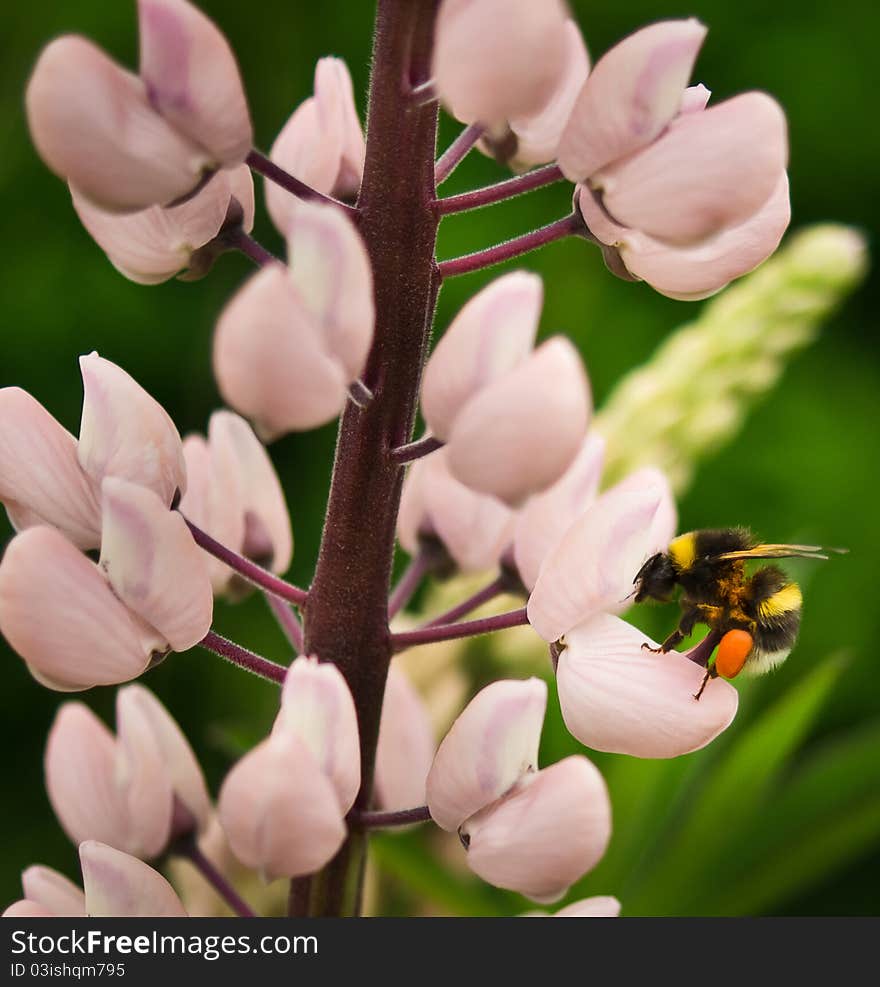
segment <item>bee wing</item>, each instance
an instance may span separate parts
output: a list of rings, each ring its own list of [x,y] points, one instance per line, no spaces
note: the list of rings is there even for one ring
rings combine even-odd
[[[762,544],[749,549],[719,554],[716,558],[722,560],[736,560],[784,558],[793,557],[827,560],[830,556],[826,553],[846,554],[849,549],[839,548],[832,548],[810,545]]]

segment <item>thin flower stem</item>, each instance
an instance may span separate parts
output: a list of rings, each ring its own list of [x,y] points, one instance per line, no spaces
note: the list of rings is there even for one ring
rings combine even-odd
[[[520,195],[562,180],[564,176],[557,165],[551,164],[511,179],[465,193],[437,199],[434,206],[441,215],[448,215],[478,208],[507,200]]]
[[[302,654],[303,646],[303,630],[300,622],[288,603],[268,592],[264,592],[264,597],[269,607],[288,640],[298,655]]]
[[[255,912],[238,894],[232,885],[208,858],[203,854],[194,838],[190,837],[177,843],[173,848],[173,853],[190,861],[202,876],[215,890],[238,917],[257,917]]]
[[[424,578],[432,569],[434,562],[433,552],[420,550],[410,561],[390,595],[388,603],[388,615],[389,619],[401,611],[411,599]]]
[[[432,819],[428,806],[424,805],[408,809],[387,812],[379,811],[352,811],[347,817],[350,824],[363,829],[373,829],[394,827],[427,821]]]
[[[223,562],[248,581],[268,592],[298,605],[304,604],[308,596],[306,591],[276,576],[250,560],[229,549],[183,516],[197,544],[211,555]]]
[[[260,677],[278,684],[283,683],[287,671],[286,667],[271,661],[225,638],[211,630],[205,636],[198,644],[202,647],[225,659],[235,665]]]
[[[356,213],[355,208],[332,197],[318,191],[287,172],[265,155],[253,148],[244,161],[251,169],[297,197],[306,200],[320,201],[328,204],[332,204],[350,213]]]
[[[425,456],[435,451],[445,444],[435,436],[427,435],[420,439],[395,448],[391,452],[391,458],[400,465],[409,463]]]
[[[441,278],[446,278],[461,275],[486,268],[537,249],[552,242],[583,231],[583,221],[573,213],[548,225],[521,236],[474,253],[440,262],[438,267]]]
[[[439,186],[449,177],[459,164],[479,140],[485,131],[485,127],[480,124],[470,124],[464,128],[458,136],[436,162],[434,174],[435,185]]]
[[[396,652],[415,646],[453,639],[468,637],[528,624],[526,607],[519,609],[494,616],[441,626],[428,627],[391,634],[392,644]]]
[[[422,625],[419,629],[434,627],[451,624],[465,616],[507,590],[507,581],[504,576],[500,576],[471,596],[445,612]]]
[[[274,255],[242,229],[238,228],[224,234],[224,238],[231,248],[239,251],[248,257],[252,262],[261,267],[271,263],[282,263],[279,258]]]

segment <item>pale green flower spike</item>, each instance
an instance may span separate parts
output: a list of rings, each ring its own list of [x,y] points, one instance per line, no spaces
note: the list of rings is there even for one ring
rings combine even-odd
[[[758,269],[706,304],[697,320],[679,329],[659,348],[648,363],[626,375],[611,394],[594,425],[608,441],[604,483],[608,486],[638,466],[655,465],[664,470],[678,494],[688,486],[698,459],[734,435],[754,403],[775,385],[790,356],[814,340],[823,320],[861,281],[869,264],[863,235],[849,227],[825,223],[804,230],[789,238],[785,247]]]

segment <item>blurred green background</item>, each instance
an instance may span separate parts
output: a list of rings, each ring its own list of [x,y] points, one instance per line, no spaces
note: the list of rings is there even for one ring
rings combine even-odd
[[[598,757],[615,799],[616,831],[609,856],[583,885],[585,892],[619,894],[626,914],[877,914],[880,879],[880,690],[877,673],[879,531],[875,508],[880,447],[880,350],[877,333],[878,279],[873,276],[825,326],[818,342],[794,360],[775,392],[752,414],[738,438],[703,461],[680,507],[682,528],[748,523],[770,540],[809,540],[851,547],[851,555],[825,565],[791,567],[807,586],[803,629],[797,650],[779,673],[744,688],[738,721],[707,751],[671,762],[637,762],[625,757]],[[225,256],[205,282],[144,288],[121,279],[78,224],[64,187],[39,163],[24,129],[20,95],[40,45],[59,32],[87,33],[126,64],[136,64],[135,4],[72,0],[64,4],[7,5],[1,14],[0,185],[3,221],[1,386],[17,384],[34,393],[71,431],[77,431],[81,394],[76,357],[93,349],[124,366],[170,411],[182,433],[203,428],[219,401],[209,364],[212,327],[224,301],[251,270],[244,258]],[[880,225],[880,129],[871,121],[880,79],[876,54],[880,6],[848,0],[829,5],[710,0],[681,4],[579,0],[573,3],[593,57],[647,20],[696,14],[711,28],[695,74],[720,99],[746,88],[765,88],[781,99],[790,122],[793,229],[822,219],[851,223],[872,237]],[[202,6],[225,30],[240,58],[260,146],[266,150],[293,107],[310,92],[315,58],[332,53],[347,59],[363,111],[373,3],[327,0],[319,5],[271,0],[245,5],[229,0],[203,0]],[[698,308],[613,279],[590,246],[575,242],[553,245],[525,262],[546,279],[542,333],[564,329],[581,346],[599,405],[623,373],[644,361],[674,327],[693,318]],[[0,798],[0,903],[19,896],[19,870],[36,861],[74,873],[75,855],[49,810],[40,771],[45,734],[62,696],[41,689],[0,642],[3,677],[1,725],[5,767]],[[173,657],[145,679],[180,721],[201,757],[214,791],[231,759],[267,729],[274,711],[274,691],[199,651]],[[423,851],[424,833],[381,839],[376,853],[389,874],[389,909],[460,912],[523,911],[526,902],[446,872]],[[272,452],[288,492],[297,540],[293,580],[306,583],[316,553],[336,431],[333,426],[277,442]],[[439,256],[454,256],[546,222],[567,208],[567,185],[443,223]],[[284,642],[256,597],[235,609],[218,608],[217,628],[262,652],[284,658]],[[437,325],[445,326],[460,304],[496,271],[455,279],[441,293]],[[473,154],[443,189],[452,193],[504,176],[494,164]],[[575,750],[551,701],[544,746],[547,759]],[[112,724],[113,690],[97,690],[84,697]],[[260,211],[255,234],[272,250],[281,242]],[[486,675],[485,649],[468,649],[476,678]],[[668,611],[644,617],[659,634],[675,618]],[[440,147],[455,135],[457,126],[443,119]],[[0,541],[10,532],[0,519]]]

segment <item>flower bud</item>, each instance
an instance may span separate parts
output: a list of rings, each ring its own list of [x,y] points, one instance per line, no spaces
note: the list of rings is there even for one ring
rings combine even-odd
[[[85,918],[85,897],[83,891],[65,876],[51,868],[34,865],[22,872],[22,886],[25,899],[41,906],[54,917]]]
[[[434,821],[445,830],[454,831],[473,815],[508,792],[523,775],[536,770],[541,729],[546,708],[547,688],[543,680],[533,678],[523,681],[496,681],[479,692],[459,716],[439,746],[427,779],[427,803]]]
[[[643,471],[632,480],[628,479],[607,491],[573,524],[545,559],[528,602],[529,623],[548,642],[556,641],[575,626],[598,612],[621,610],[632,593],[633,578],[646,558],[667,545],[674,531],[675,516],[670,487],[658,470]]]
[[[232,166],[242,163],[251,149],[253,136],[248,108],[237,63],[226,39],[213,22],[186,0],[137,0],[140,41],[140,73],[146,85],[151,104],[177,131],[207,150],[214,164]]]
[[[426,538],[439,541],[461,572],[481,572],[496,566],[510,542],[515,516],[513,511],[490,494],[477,493],[452,476],[449,470],[446,449],[440,449],[413,463],[409,468],[404,482],[397,525],[400,543],[411,556],[418,552],[421,541]]]
[[[438,13],[434,45],[433,76],[438,94],[453,116],[464,123],[480,123],[495,131],[502,130],[508,120],[538,111],[544,106],[558,83],[565,57],[567,11],[561,0],[542,0],[541,4],[528,0],[444,0]]]
[[[355,105],[352,83],[346,64],[342,59],[327,57],[317,62],[314,79],[314,96],[306,100],[296,109],[279,134],[270,152],[270,158],[287,172],[318,191],[335,197],[348,198],[357,193],[362,178],[365,150],[363,133]],[[268,179],[265,183],[266,205],[275,226],[283,236],[287,236],[295,213],[295,201],[291,195]]]
[[[94,353],[80,358],[84,395],[78,450],[79,462],[85,472],[99,485],[106,476],[117,477],[149,489],[159,497],[165,506],[170,506],[178,492],[185,493],[186,477],[180,436],[171,419],[162,407],[120,367]]]
[[[18,531],[36,524],[48,524],[57,528],[81,549],[97,548],[100,543],[100,511],[95,484],[85,475],[78,462],[76,440],[31,395],[17,387],[0,388],[0,499],[6,507],[13,525]]]
[[[192,191],[211,162],[206,150],[173,128],[151,105],[147,87],[141,79],[120,67],[89,40],[68,34],[50,43],[39,56],[26,91],[26,110],[32,138],[43,160],[60,177],[72,183],[82,194],[102,209],[118,212],[137,211],[157,203],[166,204]]]
[[[157,631],[174,651],[184,651],[199,642],[210,628],[213,612],[213,595],[204,554],[196,544],[182,516],[177,512],[169,511],[151,490],[114,477],[107,477],[103,484],[103,531],[100,563],[117,597]]]
[[[620,914],[621,904],[617,898],[610,896],[594,896],[573,903],[555,912],[553,917],[562,918],[589,917],[616,917]]]
[[[153,629],[137,618],[112,592],[100,569],[53,528],[35,526],[16,536],[9,545],[0,566],[0,628],[11,646],[24,658],[33,676],[51,688],[70,691],[123,682],[139,676],[149,664],[153,651],[162,649],[164,644]]]
[[[82,223],[120,273],[136,283],[151,285],[163,282],[187,269],[194,253],[217,237],[226,222],[234,198],[241,208],[243,230],[252,230],[254,217],[254,192],[250,170],[244,165],[214,175],[200,191],[180,205],[170,208],[157,205],[141,211],[124,215],[103,211],[71,186],[73,205]]]
[[[316,872],[332,858],[342,844],[346,831],[337,791],[304,741],[292,730],[280,729],[255,747],[235,765],[224,781],[218,801],[219,816],[234,853],[247,866],[258,869],[268,879],[299,876]]]
[[[447,440],[457,415],[466,403],[490,383],[523,362],[532,350],[539,323],[543,296],[543,286],[539,276],[522,271],[516,271],[496,279],[470,299],[454,319],[438,343],[426,364],[421,395],[422,410],[427,426],[438,439]]]
[[[572,756],[523,779],[503,798],[468,820],[462,827],[462,837],[467,846],[467,863],[476,874],[493,885],[516,891],[542,903],[558,900],[572,884],[595,866],[606,850],[611,834],[611,806],[604,780],[593,764],[584,757]]]
[[[570,732],[585,745],[597,750],[621,753],[644,758],[676,757],[704,747],[730,724],[737,711],[738,692],[723,679],[710,682],[698,703],[692,698],[701,685],[706,670],[675,650],[665,654],[652,654],[641,647],[646,643],[655,648],[656,644],[631,625],[610,614],[600,614],[567,631],[557,667],[557,683],[563,718]]]
[[[320,768],[334,786],[343,815],[352,807],[360,786],[360,751],[357,715],[349,687],[338,668],[330,663],[319,663],[317,659],[301,656],[294,661],[288,670],[283,687],[281,708],[273,728],[273,735],[284,732],[296,737],[304,743]]]
[[[557,480],[571,464],[584,439],[591,411],[589,386],[578,352],[566,338],[559,336],[546,341],[523,363],[485,388],[462,408],[455,421],[448,442],[449,467],[455,477],[475,490],[493,494],[511,505],[518,505],[529,495],[545,489]]]
[[[81,843],[79,850],[84,885],[87,916],[92,918],[187,917],[185,910],[170,884],[155,870],[135,857],[93,840]]]

